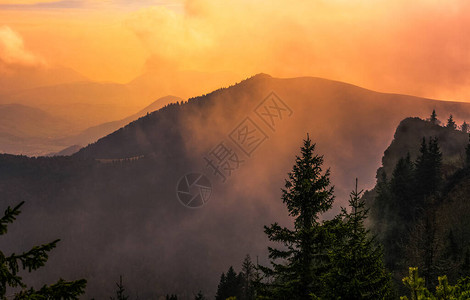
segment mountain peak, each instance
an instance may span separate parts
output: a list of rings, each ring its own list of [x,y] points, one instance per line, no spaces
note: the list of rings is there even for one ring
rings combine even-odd
[[[256,74],[249,79],[259,79],[272,78],[272,76],[268,74],[264,73],[260,73]]]

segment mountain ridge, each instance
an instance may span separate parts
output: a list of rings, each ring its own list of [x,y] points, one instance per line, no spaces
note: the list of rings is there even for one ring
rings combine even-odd
[[[136,113],[120,120],[103,123],[95,126],[90,127],[76,135],[70,136],[64,139],[60,139],[58,142],[62,144],[68,144],[87,145],[94,142],[99,139],[140,118],[151,112],[158,110],[167,105],[174,102],[182,101],[182,99],[176,96],[169,95],[158,99],[154,101],[150,104]],[[68,152],[70,155],[75,153]],[[76,149],[77,151],[80,149]]]
[[[301,77],[281,79],[282,78],[276,78],[264,73],[260,73],[231,86],[230,87],[218,89],[208,94],[194,97],[188,99],[188,104],[203,99],[209,99],[214,98],[232,88],[234,89],[238,89],[253,85],[263,85],[267,81],[283,81],[287,83],[291,82],[306,81],[313,85],[322,86],[320,85],[335,89],[342,89],[345,94],[358,91],[363,92],[369,92],[376,95],[381,95],[396,101],[403,101],[409,104],[413,101],[429,101],[427,106],[431,108],[440,105],[445,105],[450,110],[454,111],[454,117],[463,120],[470,117],[467,113],[459,113],[461,106],[468,106],[469,103],[453,101],[445,101],[426,98],[422,98],[414,96],[377,92],[359,87],[353,84],[316,77]],[[99,140],[104,140],[107,138],[105,137]],[[88,147],[94,147],[93,144]]]

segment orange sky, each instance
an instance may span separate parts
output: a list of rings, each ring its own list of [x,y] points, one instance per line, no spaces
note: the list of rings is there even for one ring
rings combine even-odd
[[[58,1],[12,0],[0,0],[0,61],[7,65],[19,64],[37,67],[67,66],[93,80],[127,82],[148,69],[163,68],[205,71],[230,71],[244,77],[261,72],[281,77],[310,75],[345,81],[375,90],[410,94],[452,100],[470,101],[469,77],[470,73],[470,4],[467,0],[428,1],[380,0],[301,0],[297,1],[279,0],[264,1],[258,0],[69,0]]]

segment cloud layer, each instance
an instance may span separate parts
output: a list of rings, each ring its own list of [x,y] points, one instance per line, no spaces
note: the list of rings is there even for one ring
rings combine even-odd
[[[464,99],[470,67],[469,44],[470,6],[466,1],[455,0],[444,5],[433,1],[422,1],[418,3],[375,1],[348,2],[340,1],[298,1],[293,3],[283,0],[267,1],[239,1],[187,0],[183,12],[179,13],[164,7],[143,9],[131,15],[127,24],[139,37],[152,54],[166,61],[170,60],[178,63],[183,68],[232,70],[246,75],[259,72],[266,72],[278,76],[312,75],[347,81],[379,90],[414,94],[432,97],[447,97]]]
[[[234,0],[149,0],[139,1],[121,0],[5,1],[0,1],[0,19],[11,28],[22,33],[31,48],[49,61],[71,67],[93,79],[128,81],[147,68],[167,69],[171,68],[211,72],[230,71],[245,77],[262,71],[278,77],[315,76],[344,81],[381,91],[411,94],[435,98],[469,101],[470,51],[470,4],[465,0],[450,0],[445,3],[433,0],[411,2],[402,0],[393,1],[379,0],[348,1],[340,0],[291,1],[283,0],[262,1]]]

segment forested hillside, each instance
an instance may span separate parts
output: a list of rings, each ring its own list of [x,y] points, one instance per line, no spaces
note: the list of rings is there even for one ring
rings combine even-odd
[[[451,116],[441,126],[436,118],[431,116],[428,120],[415,119],[405,119],[398,127],[393,141],[384,154],[383,165],[377,172],[377,186],[371,191],[366,193],[365,198],[371,209],[370,227],[384,245],[386,266],[392,272],[397,288],[401,288],[401,279],[408,273],[407,266],[419,267],[420,272],[426,280],[426,287],[437,285],[438,275],[447,274],[449,279],[454,281],[460,277],[470,275],[470,224],[469,220],[470,204],[469,184],[470,180],[470,152],[468,130],[466,126],[458,128]]]

